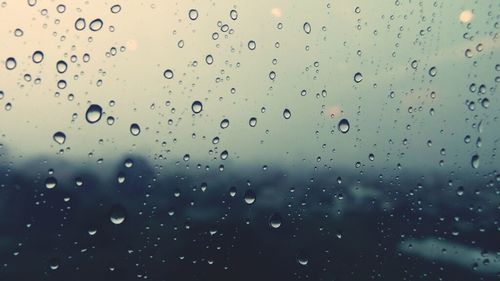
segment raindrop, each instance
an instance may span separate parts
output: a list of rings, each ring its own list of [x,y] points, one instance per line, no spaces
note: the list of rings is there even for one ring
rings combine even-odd
[[[237,192],[236,187],[232,186],[232,188],[231,186],[229,190],[229,194],[231,197],[235,197],[235,196]]]
[[[86,121],[92,124],[97,122],[101,119],[102,113],[102,107],[99,105],[95,104],[91,104],[87,110],[86,113]]]
[[[113,5],[110,9],[111,12],[117,14],[115,13],[119,13],[121,10],[121,6],[117,4],[118,5]]]
[[[358,73],[355,73],[354,77],[354,81],[357,83],[360,83],[363,79],[363,77],[361,73],[360,72],[356,72]]]
[[[75,24],[74,25],[76,30],[81,31],[86,28],[86,22],[84,18],[78,18],[75,22]]]
[[[303,266],[306,266],[308,264],[309,260],[308,255],[303,251],[299,251],[296,259],[299,264]]]
[[[201,112],[203,109],[203,104],[199,101],[194,101],[192,104],[191,108],[193,112],[193,113],[197,114]]]
[[[130,132],[133,136],[137,136],[139,135],[141,131],[140,126],[136,123],[134,123],[130,125]]]
[[[32,56],[32,59],[34,63],[40,63],[42,62],[44,58],[44,54],[43,52],[38,50],[39,51],[35,51]]]
[[[289,109],[284,109],[283,113],[283,117],[286,119],[290,119],[291,115],[291,113]]]
[[[255,50],[256,48],[256,42],[252,40],[248,42],[248,48],[251,50]]]
[[[57,186],[57,182],[56,178],[52,177],[50,177],[46,179],[45,184],[46,188],[48,189],[52,189],[56,187]]]
[[[103,25],[103,21],[100,19],[96,19],[91,22],[90,22],[89,26],[90,30],[95,32],[100,30],[101,29]]]
[[[254,117],[252,117],[251,119],[250,117],[249,124],[251,127],[255,127],[257,123],[257,119]]]
[[[238,17],[238,12],[235,10],[231,10],[230,13],[230,17],[232,20],[236,20]]]
[[[59,131],[55,133],[54,132],[53,139],[56,143],[60,144],[60,145],[65,143],[66,137],[66,136],[63,132]]]
[[[350,127],[349,121],[346,119],[341,119],[338,124],[338,127],[339,131],[340,131],[345,134],[346,133],[349,131]]]
[[[229,128],[228,127],[230,123],[228,119],[223,119],[220,124],[220,127],[223,129]]]
[[[59,267],[60,262],[58,258],[51,258],[49,261],[49,266],[51,270],[57,270]]]
[[[214,61],[213,56],[211,55],[207,55],[205,59],[206,63],[209,65],[211,65]]]
[[[56,68],[58,72],[58,73],[62,74],[62,73],[66,72],[66,71],[68,67],[67,63],[65,61],[61,60],[59,60],[56,64]]]
[[[437,73],[437,71],[436,67],[431,67],[429,70],[429,74],[431,77],[435,77]]]
[[[311,30],[311,25],[307,22],[305,22],[303,26],[303,30],[304,30],[306,34],[310,34]]]
[[[413,60],[411,63],[411,67],[416,70],[418,66],[418,61],[417,60]]]
[[[121,224],[125,221],[126,217],[126,212],[125,208],[121,205],[119,204],[115,204],[117,205],[112,206],[110,213],[110,220],[113,224],[117,225]]]
[[[269,218],[269,224],[272,228],[276,229],[280,227],[282,223],[282,218],[280,214],[278,213],[273,213]]]
[[[12,70],[16,68],[17,64],[16,59],[12,57],[11,57],[7,58],[7,59],[5,63],[5,67],[6,65],[7,70]]]
[[[244,197],[244,199],[245,203],[249,205],[253,204],[256,200],[256,195],[254,191],[250,189],[249,189],[245,192]]]
[[[163,74],[165,78],[170,79],[172,79],[174,75],[173,71],[170,69],[166,69],[168,70],[165,70]]]
[[[192,20],[196,20],[198,17],[198,11],[195,9],[191,9],[188,14],[190,19]]]
[[[471,161],[471,166],[475,169],[479,168],[480,163],[479,156],[476,154],[472,156]]]

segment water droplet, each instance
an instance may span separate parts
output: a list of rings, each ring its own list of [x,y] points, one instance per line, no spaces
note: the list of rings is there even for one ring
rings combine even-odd
[[[349,121],[346,119],[341,119],[338,124],[338,127],[339,131],[345,134],[346,133],[349,131],[350,127]]]
[[[220,124],[220,127],[223,129],[229,128],[228,127],[230,123],[228,119],[223,119]]]
[[[61,60],[59,60],[56,65],[56,70],[57,68],[58,73],[62,74],[62,73],[66,72],[66,71],[68,67],[67,63],[65,61]]]
[[[81,31],[86,28],[86,22],[84,18],[78,18],[75,22],[75,24],[74,25],[76,30]]]
[[[89,25],[90,30],[95,32],[100,30],[101,29],[103,25],[103,21],[100,19],[96,19],[92,21],[91,21]]]
[[[257,118],[253,117],[251,119],[250,117],[249,124],[251,127],[255,127],[257,123]]]
[[[48,177],[45,182],[45,185],[47,189],[52,189],[56,187],[57,185],[57,179],[53,177]]]
[[[206,56],[205,60],[208,65],[211,65],[214,61],[213,56],[209,54],[209,55]]]
[[[232,188],[231,186],[229,190],[229,194],[231,197],[235,197],[235,196],[237,192],[236,187],[232,186]]]
[[[244,199],[245,203],[249,205],[253,204],[256,200],[256,196],[255,192],[251,189],[247,189],[244,195]]]
[[[65,143],[66,137],[66,136],[63,132],[59,131],[55,133],[54,132],[53,139],[56,143],[60,144],[60,145]]]
[[[121,205],[119,204],[115,204],[117,205],[112,206],[110,213],[110,220],[113,224],[117,225],[121,224],[125,221],[126,217],[126,212],[125,208]]]
[[[49,266],[51,270],[57,270],[59,267],[60,262],[58,258],[51,258],[49,261]]]
[[[355,73],[354,77],[354,81],[357,83],[360,83],[363,79],[363,77],[361,73],[360,72],[356,72],[358,73]]]
[[[283,113],[283,117],[286,119],[290,119],[291,117],[291,113],[289,109],[284,109]]]
[[[32,59],[34,63],[40,63],[42,62],[44,58],[44,54],[43,52],[38,50],[39,51],[35,51],[32,56]]]
[[[282,223],[282,218],[280,214],[278,213],[273,213],[269,218],[269,224],[272,228],[276,229],[280,227]]]
[[[57,12],[62,13],[64,13],[66,10],[66,6],[63,4],[59,4],[56,8]]]
[[[431,67],[429,70],[429,74],[431,77],[435,77],[437,73],[437,71],[436,67]]]
[[[136,123],[134,123],[130,125],[130,132],[133,136],[137,136],[139,135],[141,131],[140,126]]]
[[[199,101],[194,101],[192,104],[191,108],[193,112],[193,113],[197,114],[201,112],[203,109],[203,104]]]
[[[171,69],[166,69],[168,70],[165,70],[163,74],[166,79],[172,79],[174,77],[174,73],[173,72]]]
[[[230,13],[230,17],[232,20],[236,20],[238,17],[238,12],[235,10],[231,10]]]
[[[304,30],[306,34],[310,34],[311,30],[311,25],[307,22],[305,22],[303,26],[303,30]]]
[[[17,62],[15,58],[11,57],[10,57],[6,59],[5,65],[7,69],[8,70],[12,70],[16,68],[17,64]]]
[[[471,166],[475,169],[479,168],[480,162],[479,156],[476,154],[472,156],[471,161]]]
[[[198,11],[196,9],[192,9],[190,10],[189,10],[188,14],[190,19],[192,20],[196,20],[198,17]]]
[[[86,121],[92,124],[97,122],[101,119],[102,113],[102,107],[99,105],[95,104],[91,104],[87,110],[86,113]]]
[[[110,9],[111,12],[117,14],[115,13],[119,13],[121,10],[121,6],[117,4],[118,5],[113,5]]]
[[[303,266],[306,266],[308,264],[309,260],[309,258],[307,254],[303,251],[299,251],[296,259],[299,264]]]
[[[255,50],[256,48],[256,42],[252,40],[248,42],[248,48],[251,50]]]
[[[411,63],[411,67],[416,70],[418,66],[418,61],[417,60],[413,60]]]
[[[24,33],[22,29],[18,28],[16,28],[14,32],[14,34],[16,37],[20,37],[23,36]]]

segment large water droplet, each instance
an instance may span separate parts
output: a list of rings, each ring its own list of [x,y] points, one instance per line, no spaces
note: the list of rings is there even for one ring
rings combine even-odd
[[[102,107],[99,105],[95,104],[91,104],[87,110],[86,113],[86,121],[92,124],[97,122],[101,119],[102,113]]]
[[[100,30],[101,29],[103,25],[103,21],[100,19],[96,19],[91,22],[90,22],[89,26],[90,30],[95,32]]]
[[[347,133],[349,131],[350,127],[349,121],[346,119],[341,119],[338,124],[338,128],[340,132],[345,133]]]
[[[7,58],[5,62],[5,66],[7,70],[12,70],[16,68],[17,64],[17,62],[15,58],[11,57],[10,57],[8,58]]]
[[[76,30],[80,31],[84,29],[85,29],[86,25],[86,22],[84,18],[78,18],[75,22],[75,24],[74,25]]]
[[[198,11],[195,9],[190,9],[188,13],[189,18],[192,20],[196,20],[198,17]]]
[[[238,16],[238,12],[235,10],[231,10],[230,13],[230,17],[232,20],[236,20]]]
[[[269,218],[269,225],[273,228],[275,229],[280,227],[282,223],[282,218],[280,214],[278,213],[273,213]]]
[[[174,76],[174,74],[172,70],[170,69],[166,69],[168,70],[165,70],[163,74],[165,78],[170,79],[172,79]]]
[[[61,60],[59,60],[56,64],[56,68],[58,72],[58,73],[62,74],[62,73],[66,72],[66,71],[68,67],[67,63],[65,61]]]
[[[244,197],[244,199],[245,203],[249,205],[253,204],[256,200],[256,196],[255,192],[251,189],[249,189],[245,192]]]
[[[117,225],[121,224],[125,221],[126,217],[126,212],[125,208],[121,205],[119,204],[115,204],[117,205],[112,206],[110,213],[110,220],[113,224]]]
[[[193,113],[197,114],[201,112],[203,109],[203,104],[199,101],[194,101],[192,104],[192,109]]]
[[[57,185],[57,179],[53,177],[50,177],[46,179],[45,184],[45,185],[47,189],[52,189],[56,187]]]
[[[41,51],[35,51],[32,56],[32,59],[34,63],[41,63],[43,61],[44,57],[44,53]]]
[[[53,139],[56,143],[60,144],[60,145],[65,143],[66,137],[66,136],[63,132],[59,131],[55,133],[54,132]]]
[[[256,42],[252,40],[248,42],[248,48],[251,50],[255,50],[256,48]]]
[[[136,123],[132,123],[130,127],[130,131],[133,136],[137,136],[139,135],[141,131],[140,126]]]

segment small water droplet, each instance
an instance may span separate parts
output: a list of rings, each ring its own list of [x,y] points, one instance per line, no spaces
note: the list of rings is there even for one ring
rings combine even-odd
[[[56,68],[58,72],[58,73],[62,74],[62,73],[66,72],[66,71],[68,67],[67,63],[65,61],[61,60],[59,60],[56,64]]]
[[[360,83],[363,79],[363,77],[361,73],[360,72],[356,72],[358,73],[355,73],[354,77],[354,81],[357,83]]]
[[[431,67],[429,70],[429,74],[431,77],[435,77],[437,73],[437,68],[435,67]]]
[[[250,117],[249,124],[251,127],[255,127],[257,123],[257,118],[253,117],[251,119]]]
[[[48,177],[45,182],[45,185],[47,189],[52,189],[56,187],[57,185],[57,179],[53,177]]]
[[[284,109],[283,113],[283,117],[286,119],[290,119],[291,117],[291,113],[289,109]]]
[[[230,123],[228,119],[223,119],[220,124],[220,126],[223,130],[224,129],[228,128]]]
[[[303,26],[303,29],[306,34],[310,34],[311,30],[311,25],[307,22],[305,22]]]

